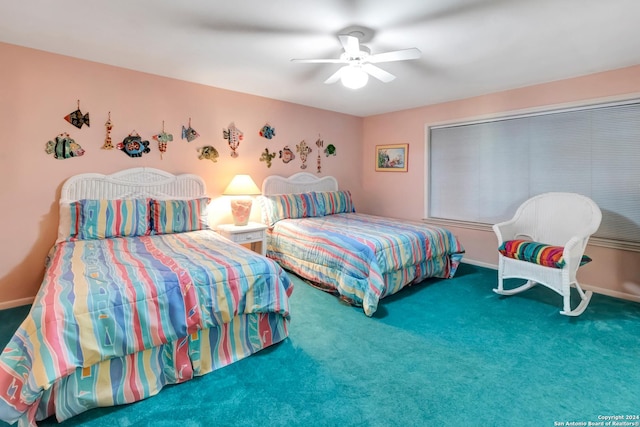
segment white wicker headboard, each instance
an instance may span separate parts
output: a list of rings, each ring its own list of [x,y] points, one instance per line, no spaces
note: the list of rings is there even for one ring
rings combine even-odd
[[[299,172],[287,178],[275,175],[269,176],[263,181],[262,188],[262,194],[266,195],[300,193],[316,191],[338,191],[338,182],[333,176],[318,177],[312,174],[305,172]]]
[[[191,174],[174,175],[164,171],[152,168],[139,167],[124,170],[110,175],[106,175],[95,173],[86,173],[73,176],[67,179],[62,187],[59,205],[59,221],[57,242],[65,241],[68,237],[70,232],[71,215],[69,205],[75,201],[85,199],[123,199],[144,198],[167,199],[192,199],[206,196],[206,185],[201,177]]]
[[[144,198],[167,199],[188,199],[206,196],[206,186],[202,178],[196,175],[190,174],[175,175],[158,169],[142,167],[123,170],[110,175],[105,175],[94,173],[86,173],[73,176],[67,179],[63,185],[60,198],[61,204],[83,199],[121,199]]]

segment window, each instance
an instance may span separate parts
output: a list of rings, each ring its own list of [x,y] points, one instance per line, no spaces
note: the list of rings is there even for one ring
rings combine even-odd
[[[500,118],[489,120],[430,127],[428,133],[427,215],[429,219],[448,220],[473,224],[491,224],[511,218],[519,205],[525,200],[537,194],[552,191],[576,192],[592,198],[600,207],[603,213],[603,222],[594,237],[600,241],[640,250],[640,101],[601,105]]]

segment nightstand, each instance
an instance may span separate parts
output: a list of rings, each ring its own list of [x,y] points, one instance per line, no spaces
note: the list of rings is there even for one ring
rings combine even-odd
[[[250,244],[250,249],[264,256],[266,255],[266,232],[267,226],[263,224],[251,222],[244,226],[236,226],[233,224],[221,224],[214,228],[221,235],[241,245]],[[256,243],[260,243],[260,250],[256,250],[254,246]]]

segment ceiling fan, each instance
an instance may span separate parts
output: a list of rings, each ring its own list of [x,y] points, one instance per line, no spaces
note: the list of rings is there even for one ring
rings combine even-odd
[[[373,64],[379,63],[417,59],[421,56],[421,51],[416,48],[412,48],[399,50],[376,54],[371,54],[369,48],[360,44],[360,39],[364,34],[358,31],[354,31],[348,34],[340,35],[338,37],[345,51],[336,59],[292,59],[291,62],[302,63],[333,63],[346,64],[324,81],[325,84],[331,84],[341,80],[344,85],[352,89],[357,89],[363,87],[367,83],[369,74],[370,75],[385,83],[392,81],[397,77]]]

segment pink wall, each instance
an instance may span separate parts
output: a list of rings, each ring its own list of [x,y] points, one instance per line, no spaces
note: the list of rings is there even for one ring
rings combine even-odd
[[[640,66],[377,116],[364,119],[156,76],[0,43],[0,56],[4,65],[0,70],[0,128],[4,134],[0,159],[0,198],[2,205],[0,220],[4,227],[0,244],[0,308],[30,302],[41,282],[45,255],[55,240],[58,218],[57,203],[62,183],[71,175],[87,172],[111,173],[125,168],[143,166],[155,167],[174,173],[194,173],[206,178],[210,195],[216,199],[235,173],[249,173],[259,185],[266,175],[288,175],[301,171],[299,159],[286,165],[276,158],[271,169],[258,160],[265,147],[274,152],[288,144],[292,148],[303,139],[312,144],[320,134],[324,141],[337,145],[338,157],[323,158],[322,175],[336,175],[342,187],[352,190],[359,211],[401,218],[420,219],[424,213],[424,183],[425,125],[539,107],[591,102],[603,98],[630,98],[640,92]],[[579,276],[584,283],[613,295],[640,299],[640,253],[592,247],[588,251],[596,260],[581,271]],[[497,263],[493,232],[452,227],[467,249],[467,260],[487,265]],[[153,151],[138,159],[131,159],[121,152],[100,150],[105,137],[104,123],[110,110],[114,126],[112,137],[116,143],[134,130],[152,142]],[[410,143],[409,171],[405,173],[374,172],[374,145],[390,143]],[[44,151],[45,142],[66,131],[88,151],[83,157],[58,161]],[[230,158],[222,132],[233,121],[246,134],[237,159]],[[79,130],[62,119],[75,108],[78,98],[82,112],[90,112],[92,125]],[[161,130],[163,119],[166,131],[175,137],[162,161],[150,137]],[[222,155],[217,163],[197,159],[196,147],[213,144]],[[187,124],[189,117],[201,137],[190,143],[180,139],[181,126]],[[258,129],[267,122],[276,127],[276,137],[268,142],[257,135]],[[217,198],[220,222],[230,220],[226,206]],[[315,151],[306,170],[315,172]]]
[[[343,187],[353,190],[357,204],[360,193],[362,122],[361,118],[204,86],[1,43],[0,54],[3,65],[0,69],[0,127],[2,131],[0,163],[0,199],[2,203],[0,222],[4,227],[0,245],[0,308],[29,302],[37,291],[43,275],[45,257],[56,238],[58,216],[57,203],[62,183],[71,175],[87,172],[112,173],[126,168],[143,166],[163,169],[173,173],[195,173],[205,178],[209,194],[216,199],[235,173],[249,173],[259,186],[267,174],[288,175],[302,171],[299,158],[287,164],[275,157],[271,169],[259,160],[262,150],[278,151],[286,145],[293,149],[303,139],[313,147],[306,171],[316,174],[316,140],[319,134],[326,143],[337,146],[337,157],[323,157],[322,175],[335,175]],[[105,125],[110,110],[113,126],[112,137],[115,144],[134,130],[151,142],[152,151],[140,158],[130,158],[119,150],[101,150],[105,137]],[[87,151],[83,157],[59,160],[45,153],[45,143],[64,131],[68,133]],[[233,121],[246,137],[239,147],[239,157],[233,160],[221,132]],[[79,98],[81,112],[90,114],[91,126],[78,129],[64,120],[64,116],[76,109]],[[151,137],[161,131],[164,119],[166,132],[174,134],[162,161],[156,144]],[[212,145],[221,153],[217,163],[198,159],[196,147]],[[180,138],[182,125],[187,125],[189,119],[201,136],[189,144]],[[267,122],[276,128],[276,137],[270,141],[258,136],[258,130]],[[220,221],[231,221],[228,211],[218,199]],[[254,209],[252,219],[259,219],[258,210]]]
[[[364,162],[362,179],[365,198],[363,207],[371,213],[400,218],[417,219],[424,218],[425,162],[425,126],[446,122],[459,121],[490,115],[498,115],[520,110],[557,107],[567,105],[591,104],[599,100],[630,99],[640,97],[640,65],[627,68],[487,95],[478,97],[364,118],[363,157]],[[640,253],[590,246],[587,251],[595,260],[579,271],[579,280],[587,286],[604,293],[640,300]],[[450,227],[461,239],[467,251],[465,259],[484,265],[497,265],[496,238],[492,231],[474,230],[456,227]],[[409,142],[409,164],[407,173],[374,172],[374,145]]]

